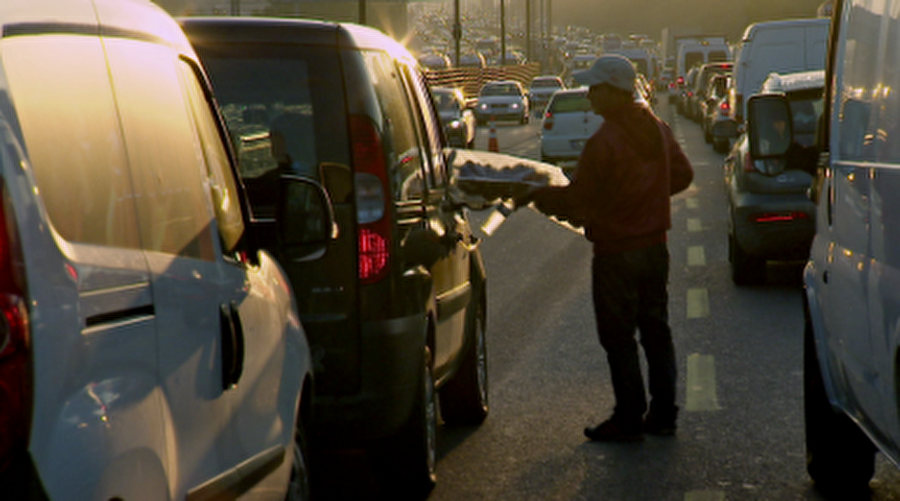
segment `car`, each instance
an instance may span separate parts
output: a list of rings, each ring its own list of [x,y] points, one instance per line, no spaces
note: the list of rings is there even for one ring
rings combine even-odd
[[[431,91],[444,128],[449,146],[461,147],[470,149],[474,147],[477,126],[475,116],[472,110],[468,105],[461,89],[442,87],[432,87]]]
[[[297,250],[297,258],[309,259],[329,245],[333,234],[327,195],[319,184],[300,178],[283,179],[275,189],[304,197],[304,206],[278,207],[293,222],[289,228],[254,219],[236,169],[236,163],[204,69],[176,22],[164,10],[145,0],[4,0],[0,5],[0,199],[2,232],[0,278],[3,341],[0,350],[0,474],[7,499],[220,499],[232,497],[298,499],[310,494],[306,437],[313,384],[312,357],[283,268],[257,244],[261,235],[276,234]]]
[[[705,93],[705,97],[701,103],[701,127],[704,134],[704,140],[713,145],[714,150],[719,153],[727,153],[731,139],[737,137],[737,124],[733,116],[729,101],[728,91],[731,84],[731,75],[726,73],[713,76]]]
[[[727,232],[728,255],[732,279],[738,286],[765,282],[767,260],[801,260],[807,258],[815,229],[815,206],[807,194],[812,182],[812,168],[803,156],[770,159],[767,151],[770,140],[766,134],[742,134],[725,160],[723,168],[728,203]],[[817,124],[823,105],[824,72],[818,71],[770,75],[761,89],[763,95],[785,95],[790,105],[794,141],[800,150],[813,146]]]
[[[686,117],[690,118],[688,115],[690,108],[690,100],[693,93],[693,88],[699,72],[699,66],[692,66],[687,72],[684,78],[683,82],[679,82],[678,90],[676,98],[676,109],[678,113]]]
[[[739,49],[735,51],[733,74],[733,84],[729,94],[730,105],[737,121],[742,124],[746,113],[746,99],[759,91],[761,84],[771,72],[785,73],[825,69],[826,52],[830,34],[831,16],[824,17],[793,19],[785,19],[757,22],[748,25],[744,31]]]
[[[897,249],[900,233],[897,197],[900,144],[897,138],[898,101],[890,90],[900,85],[900,54],[882,42],[900,30],[896,9],[859,0],[833,2],[832,34],[828,40],[822,125],[816,145],[817,175],[809,194],[816,204],[816,230],[802,276],[803,395],[804,429],[795,433],[805,435],[806,468],[816,490],[834,499],[866,499],[874,497],[870,482],[875,471],[877,451],[885,455],[885,464],[900,464],[900,418],[898,414],[898,320],[900,314]],[[762,135],[777,119],[792,115],[791,103],[782,93],[751,97],[747,105],[748,129]],[[769,153],[774,160],[783,160],[791,153],[788,145],[783,143]]]
[[[286,270],[315,360],[314,425],[309,437],[314,451],[346,448],[367,451],[388,497],[426,498],[436,481],[438,423],[473,426],[482,423],[489,413],[486,333],[487,277],[478,239],[468,221],[468,207],[451,198],[450,167],[443,140],[442,124],[422,72],[410,52],[381,31],[361,25],[298,19],[250,17],[185,17],[179,21],[208,71],[217,101],[237,147],[244,183],[250,183],[264,171],[275,169],[276,161],[265,153],[274,119],[289,113],[293,127],[287,127],[286,155],[288,168],[323,183],[333,204],[337,237],[314,265],[300,260],[276,238],[263,241]],[[254,203],[262,213],[275,193]]]
[[[554,92],[566,88],[564,83],[561,77],[554,75],[541,75],[533,78],[530,83],[528,90],[529,103],[536,114],[546,106]]]
[[[508,120],[515,120],[522,124],[528,123],[530,110],[529,100],[522,84],[514,80],[496,80],[485,83],[479,91],[475,108],[475,116],[479,125],[486,124],[491,121]]]
[[[716,62],[701,65],[694,79],[693,87],[687,99],[686,110],[685,116],[697,122],[702,122],[701,103],[705,100],[708,87],[709,81],[713,76],[721,74],[730,74],[734,63],[728,62]]]
[[[582,86],[555,92],[548,104],[542,120],[540,146],[541,161],[558,165],[567,176],[571,178],[582,150],[587,140],[602,124],[604,119],[601,115],[595,114],[587,97],[588,87]],[[635,83],[635,100],[649,106],[640,83]]]

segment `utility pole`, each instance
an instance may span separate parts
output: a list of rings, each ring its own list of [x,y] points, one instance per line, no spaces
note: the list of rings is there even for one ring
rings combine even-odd
[[[526,5],[525,6],[525,34],[526,56],[527,59],[530,63],[532,59],[531,45],[532,27],[531,0],[525,0]]]
[[[454,18],[452,30],[452,35],[454,39],[454,66],[458,68],[460,61],[460,43],[462,35],[462,30],[460,20],[460,0],[454,0]]]
[[[366,0],[359,0],[359,24],[365,25],[367,21],[366,16]]]
[[[505,0],[500,0],[500,14],[501,36],[501,47],[500,66],[504,66],[506,57],[506,43],[505,10]]]
[[[240,4],[240,0],[231,0],[231,15],[236,16],[240,16],[241,11]]]

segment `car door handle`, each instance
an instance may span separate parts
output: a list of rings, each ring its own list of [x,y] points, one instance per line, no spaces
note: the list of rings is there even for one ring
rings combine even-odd
[[[220,319],[222,354],[222,376],[223,392],[236,386],[242,374],[244,354],[244,337],[242,324],[236,304],[233,302],[229,305],[220,304]]]

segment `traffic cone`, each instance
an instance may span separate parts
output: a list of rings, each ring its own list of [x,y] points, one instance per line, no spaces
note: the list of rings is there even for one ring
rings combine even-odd
[[[499,149],[497,137],[497,133],[493,117],[490,122],[490,126],[488,144],[488,151],[495,152],[499,152]]]

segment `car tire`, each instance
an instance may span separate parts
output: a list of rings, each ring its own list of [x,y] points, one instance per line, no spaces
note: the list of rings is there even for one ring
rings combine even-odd
[[[828,400],[816,351],[811,323],[807,312],[804,333],[804,363],[803,367],[804,391],[804,414],[806,441],[807,470],[814,483],[815,488],[824,494],[843,499],[868,499],[869,482],[874,473],[876,450],[871,441],[845,413],[834,410]]]
[[[483,302],[478,300],[469,323],[468,334],[468,345],[457,374],[440,390],[441,415],[446,425],[477,425],[483,423],[489,412],[487,357],[485,330],[486,315]]]
[[[385,440],[378,444],[372,456],[374,467],[379,474],[390,499],[426,499],[436,484],[436,467],[437,457],[436,444],[439,409],[431,365],[432,359],[430,350],[426,347],[422,359],[422,371],[419,378],[418,389],[408,420],[396,435]]]
[[[308,501],[312,499],[312,494],[310,476],[308,444],[305,429],[299,414],[298,414],[292,446],[292,463],[288,491],[285,497],[285,501]]]
[[[729,234],[728,241],[728,254],[731,270],[731,275],[733,283],[740,286],[749,285],[758,285],[766,282],[766,263],[765,259],[750,255],[742,248],[733,234]]]

